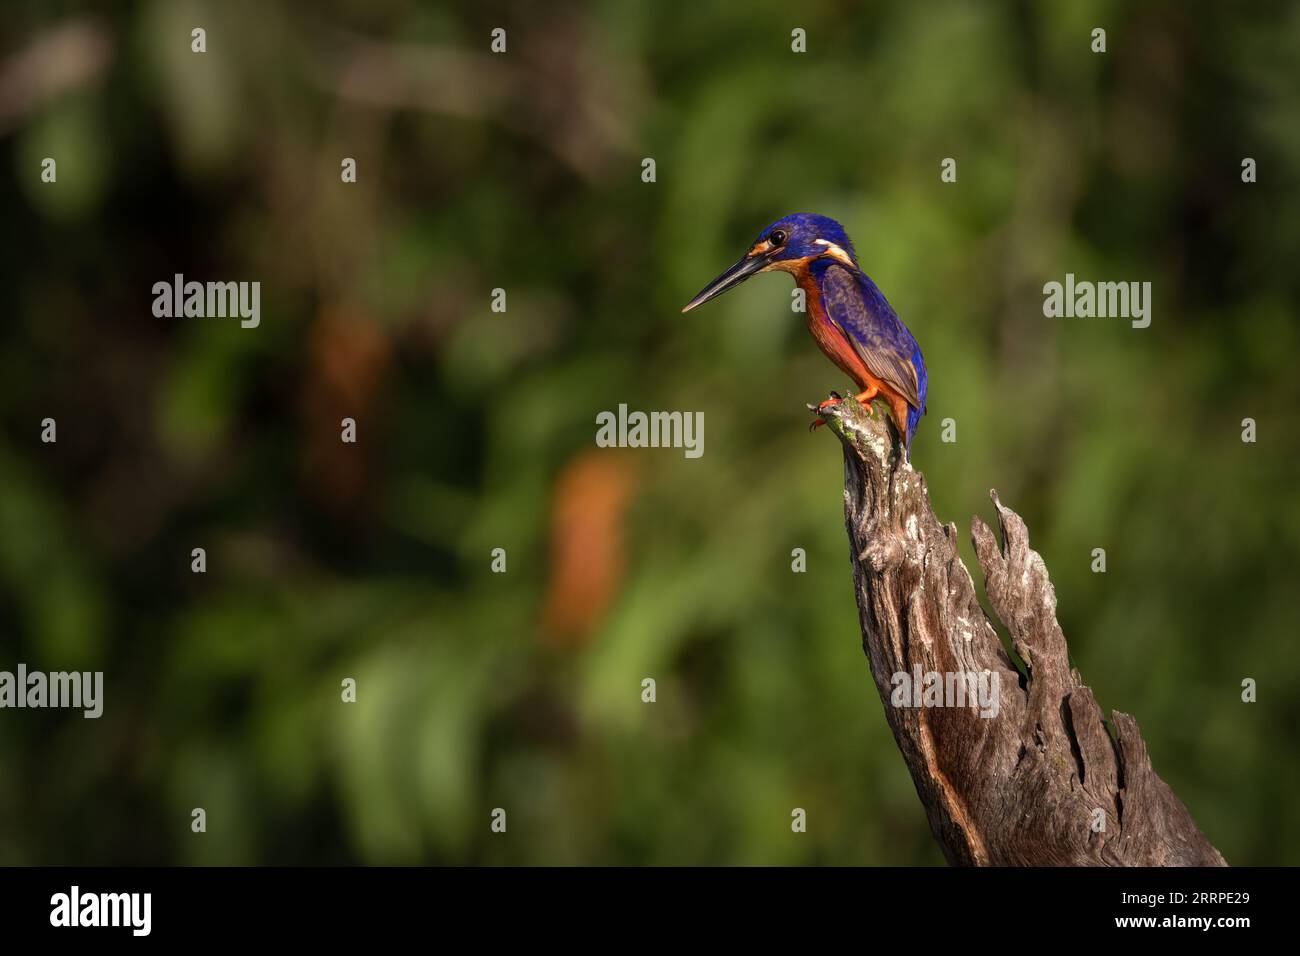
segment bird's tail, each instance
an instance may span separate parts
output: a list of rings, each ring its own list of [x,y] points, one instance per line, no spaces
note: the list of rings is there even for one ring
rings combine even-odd
[[[906,445],[910,454],[910,446],[920,420],[924,413],[924,409],[918,409],[909,407],[907,415],[906,428]]]
[[[917,375],[919,408],[908,407],[906,429],[906,438],[905,445],[910,459],[910,445],[921,418],[926,413],[926,402],[928,387],[928,373],[918,345],[912,359]]]

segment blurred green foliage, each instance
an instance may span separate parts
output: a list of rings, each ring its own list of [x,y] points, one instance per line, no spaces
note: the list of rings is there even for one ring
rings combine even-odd
[[[1074,658],[1102,704],[1137,715],[1159,771],[1233,864],[1300,863],[1300,679],[1296,603],[1300,204],[1300,15],[1293,4],[927,3],[456,5],[390,0],[284,5],[158,0],[130,5],[8,4],[0,58],[6,320],[0,370],[0,668],[105,670],[106,713],[0,712],[0,863],[941,863],[868,675],[844,547],[840,450],[831,434],[807,435],[804,403],[847,384],[808,339],[783,278],[762,277],[686,318],[678,308],[780,214],[819,211],[845,223],[864,265],[920,339],[931,371],[930,405],[912,452],[944,521],[990,514],[989,487],[1023,515],[1051,571]],[[595,414],[618,407],[705,410],[705,455],[595,449]],[[262,324],[154,318],[150,289],[174,275],[262,282]],[[1153,324],[1043,318],[1042,284],[1064,277],[1153,282]],[[341,417],[357,418],[360,443],[339,443]],[[491,808],[507,808],[508,835],[489,833]],[[58,184],[39,181],[44,156],[58,157]],[[790,833],[791,808],[808,809],[808,833]],[[38,440],[43,417],[58,419],[57,445]],[[340,183],[342,157],[357,158],[359,182]],[[191,548],[207,548],[208,573],[190,573]],[[496,26],[508,29],[508,53],[487,52]],[[207,809],[208,834],[190,833],[192,807]],[[1259,681],[1259,703],[1240,702],[1244,677]],[[807,549],[808,574],[791,573],[791,549]],[[490,572],[491,549],[507,549],[508,573]],[[1241,182],[1242,157],[1258,160],[1258,183]],[[190,52],[192,27],[207,29],[207,53]],[[790,52],[792,28],[807,30],[808,53]],[[641,703],[642,678],[658,680],[657,703]],[[358,680],[358,703],[339,701],[346,676]],[[1106,54],[1089,51],[1095,26],[1108,30]],[[1095,547],[1107,549],[1107,574],[1089,572]],[[1258,421],[1258,443],[1239,440],[1244,417]],[[946,156],[958,159],[956,184],[938,178]],[[656,158],[657,182],[641,182],[642,158]],[[956,419],[958,441],[940,442],[942,419]],[[508,291],[506,314],[488,308],[496,287]]]

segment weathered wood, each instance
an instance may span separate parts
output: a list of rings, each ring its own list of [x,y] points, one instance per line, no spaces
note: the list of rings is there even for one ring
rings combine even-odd
[[[1069,663],[1066,641],[1055,616],[1056,596],[1041,556],[1030,548],[1025,523],[992,494],[1001,530],[1001,547],[984,521],[973,518],[972,535],[992,608],[1005,625],[1029,676],[1022,679],[980,604],[970,574],[958,555],[956,525],[942,525],[933,513],[924,478],[903,459],[896,437],[883,415],[873,417],[856,402],[850,400],[821,413],[844,444],[846,521],[865,652],[889,723],[946,858],[957,865],[1099,865],[1120,866],[1227,865],[1168,786],[1154,771],[1134,718],[1112,711],[1110,731],[1093,695]],[[975,674],[995,693],[996,715],[980,716],[980,706],[917,706],[920,699],[905,693],[907,683],[933,672],[956,690],[955,675]]]

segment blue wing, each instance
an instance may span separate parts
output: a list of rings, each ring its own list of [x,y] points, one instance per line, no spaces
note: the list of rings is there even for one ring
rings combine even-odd
[[[909,440],[920,415],[924,413],[927,376],[921,352],[913,336],[872,281],[864,274],[839,264],[829,264],[818,279],[824,308],[831,319],[845,334],[871,373],[895,388],[909,403]]]

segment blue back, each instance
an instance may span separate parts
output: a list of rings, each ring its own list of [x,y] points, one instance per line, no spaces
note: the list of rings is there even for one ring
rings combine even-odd
[[[818,282],[828,314],[850,337],[858,351],[873,373],[884,380],[900,385],[910,384],[909,365],[915,372],[917,405],[908,409],[906,442],[909,446],[926,406],[928,375],[920,348],[914,337],[873,281],[858,269],[851,270],[834,258],[824,257],[811,260],[809,270]]]

